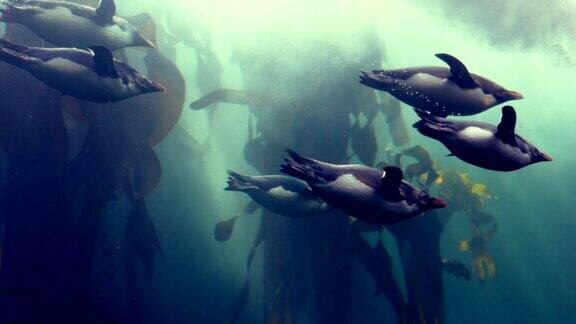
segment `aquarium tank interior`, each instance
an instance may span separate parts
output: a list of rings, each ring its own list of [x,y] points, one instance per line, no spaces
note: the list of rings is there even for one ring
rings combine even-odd
[[[467,1],[441,0],[162,0],[4,0],[0,8],[0,324],[386,324],[576,324],[576,221],[572,195],[576,190],[574,141],[576,130],[576,1],[499,0]]]

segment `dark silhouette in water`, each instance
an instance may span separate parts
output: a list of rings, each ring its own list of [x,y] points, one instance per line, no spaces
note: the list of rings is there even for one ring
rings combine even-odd
[[[390,303],[395,313],[398,323],[402,323],[406,315],[406,304],[400,287],[394,278],[392,268],[392,259],[380,239],[374,248],[369,245],[359,232],[354,229],[350,229],[350,240],[351,248],[354,252],[355,257],[361,265],[370,275],[374,280],[375,284],[374,295],[376,297],[381,294],[385,295]]]
[[[352,126],[351,134],[351,140],[350,144],[353,151],[360,161],[364,164],[369,166],[373,166],[375,162],[378,146],[375,131],[373,124],[367,124],[361,128],[359,120]]]
[[[255,213],[259,209],[259,205],[253,200],[246,205],[242,212],[242,213],[227,220],[219,222],[216,226],[214,232],[214,236],[217,241],[222,242],[229,240],[232,234],[236,220],[243,215],[251,215]]]
[[[147,278],[151,279],[154,273],[154,262],[157,254],[163,257],[161,246],[157,236],[155,225],[151,219],[143,196],[134,185],[134,180],[131,174],[127,173],[125,179],[125,185],[124,192],[128,200],[132,205],[132,209],[128,217],[128,221],[126,227],[126,239],[132,254],[141,262],[144,273]]]

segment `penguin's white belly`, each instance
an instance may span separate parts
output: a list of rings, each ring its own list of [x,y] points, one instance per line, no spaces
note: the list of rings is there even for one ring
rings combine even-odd
[[[464,139],[468,141],[483,142],[489,142],[495,140],[495,134],[488,130],[478,127],[472,126],[466,128],[459,132],[459,135]]]
[[[57,8],[44,10],[28,21],[26,25],[36,33],[46,40],[59,46],[74,47],[81,47],[85,48],[95,45],[102,45],[114,50],[121,48],[124,44],[129,44],[131,40],[131,36],[128,32],[124,31],[117,25],[113,25],[104,27],[99,25],[88,19],[72,14],[70,10],[64,7],[55,7]]]
[[[279,186],[275,187],[268,191],[268,194],[280,201],[289,201],[287,202],[295,201],[300,197],[294,192],[286,190],[283,187]]]
[[[470,89],[463,89],[454,83],[448,80],[439,78],[425,73],[418,73],[406,80],[402,88],[397,90],[404,94],[406,103],[417,105],[418,108],[425,109],[429,107],[419,107],[420,105],[425,104],[441,108],[445,107],[449,109],[458,109],[462,106],[472,110],[483,110],[498,104],[492,95],[486,95],[480,88]]]
[[[493,132],[476,126],[470,126],[455,134],[453,138],[449,137],[445,139],[445,143],[456,155],[459,152],[477,152],[477,154],[488,154],[495,153],[500,150],[498,143],[499,141]]]
[[[121,79],[108,78],[99,76],[90,68],[69,60],[62,58],[55,58],[41,64],[31,71],[34,75],[47,84],[61,91],[65,94],[71,95],[81,99],[85,99],[103,101],[115,101],[130,97],[131,91],[122,83]]]
[[[327,209],[327,205],[318,199],[306,199],[294,192],[286,190],[281,186],[273,188],[266,192],[262,192],[258,195],[254,195],[253,198],[262,206],[278,214],[289,216],[306,216],[305,213],[316,212],[320,212]]]
[[[413,205],[409,205],[405,200],[398,202],[394,202],[388,201],[382,198],[379,193],[350,174],[346,174],[338,178],[333,182],[325,186],[321,186],[327,195],[331,196],[331,203],[345,211],[352,209],[356,209],[355,205],[360,209],[369,209],[374,212],[378,212],[384,214],[391,213],[396,215],[411,214],[417,213],[417,207]]]

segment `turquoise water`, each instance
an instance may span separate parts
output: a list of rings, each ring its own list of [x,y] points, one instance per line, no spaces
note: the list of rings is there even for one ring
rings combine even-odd
[[[576,227],[571,202],[575,184],[573,145],[576,99],[571,78],[576,75],[574,48],[575,1],[549,2],[545,10],[538,1],[490,1],[466,5],[455,1],[336,1],[247,1],[117,0],[118,13],[126,17],[147,12],[155,24],[158,50],[128,49],[117,54],[169,87],[166,94],[131,99],[113,106],[62,102],[60,96],[23,72],[2,66],[2,84],[5,130],[0,135],[12,143],[3,160],[6,214],[2,282],[8,287],[0,298],[5,323],[17,323],[18,314],[74,314],[59,322],[85,323],[233,323],[303,324],[336,323],[572,323],[576,321],[574,234]],[[481,210],[496,217],[483,231],[497,223],[497,233],[485,243],[496,271],[482,280],[474,270],[472,254],[458,249],[461,241],[471,239],[471,216],[459,208],[444,226],[437,225],[443,214],[424,214],[380,235],[391,258],[391,275],[385,278],[399,286],[408,319],[400,321],[389,298],[372,296],[375,278],[365,271],[350,240],[348,220],[340,216],[293,220],[261,210],[237,218],[230,240],[219,242],[213,237],[217,223],[242,213],[250,197],[225,190],[228,169],[247,174],[277,174],[287,147],[311,157],[335,163],[362,163],[349,145],[350,130],[361,110],[360,124],[366,124],[368,114],[374,111],[375,163],[418,144],[430,153],[436,170],[445,176],[450,169],[480,187],[485,185],[489,194],[463,198],[483,200]],[[424,137],[410,126],[419,119],[406,104],[401,104],[401,117],[392,124],[386,111],[396,102],[387,94],[370,90],[357,83],[360,71],[379,67],[444,66],[433,54],[445,52],[457,56],[472,71],[524,95],[524,100],[511,102],[519,115],[516,131],[555,160],[508,173],[484,170],[449,156],[442,144]],[[147,279],[142,256],[130,248],[147,235],[139,231],[126,242],[132,205],[115,194],[124,188],[117,181],[125,166],[135,172],[141,171],[147,212],[155,225],[161,252],[153,256],[154,274]],[[91,134],[95,134],[97,167],[89,165],[71,177],[89,178],[82,190],[71,187],[67,169]],[[219,88],[244,91],[241,98],[220,100],[198,111],[188,105]],[[441,271],[438,257],[459,260],[472,272],[469,282]],[[499,106],[467,119],[498,124],[501,115]],[[248,271],[245,264],[260,230],[264,238]],[[256,138],[264,148],[253,155],[246,153],[247,143]],[[8,30],[12,41],[28,42],[33,36]],[[380,236],[375,232],[362,234],[369,247],[375,247]],[[151,38],[150,19],[136,25]],[[438,182],[429,189],[436,195],[447,189]],[[87,122],[74,113],[77,108],[91,116]],[[153,51],[169,63],[173,71],[160,64]],[[250,286],[250,294],[238,296],[247,281]],[[364,109],[366,100],[384,111]],[[80,303],[73,307],[63,306],[68,299]],[[68,253],[68,248],[80,246],[87,248]],[[368,150],[368,139],[362,139],[360,146]]]

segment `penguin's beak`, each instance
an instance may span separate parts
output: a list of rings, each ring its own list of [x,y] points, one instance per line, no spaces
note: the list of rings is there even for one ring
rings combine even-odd
[[[508,93],[510,100],[520,100],[524,99],[524,97],[521,93],[514,91],[508,91]]]
[[[550,162],[554,160],[548,155],[543,153],[542,153],[540,153],[540,157],[543,163],[544,162]]]
[[[167,90],[166,87],[165,87],[159,83],[151,81],[150,82],[148,86],[148,87],[151,91],[152,92],[164,92]]]
[[[138,80],[139,85],[146,93],[157,92],[165,92],[167,89],[161,84],[145,78]]]
[[[432,209],[439,209],[448,207],[448,205],[444,200],[436,198],[434,198],[430,201],[429,206]]]

